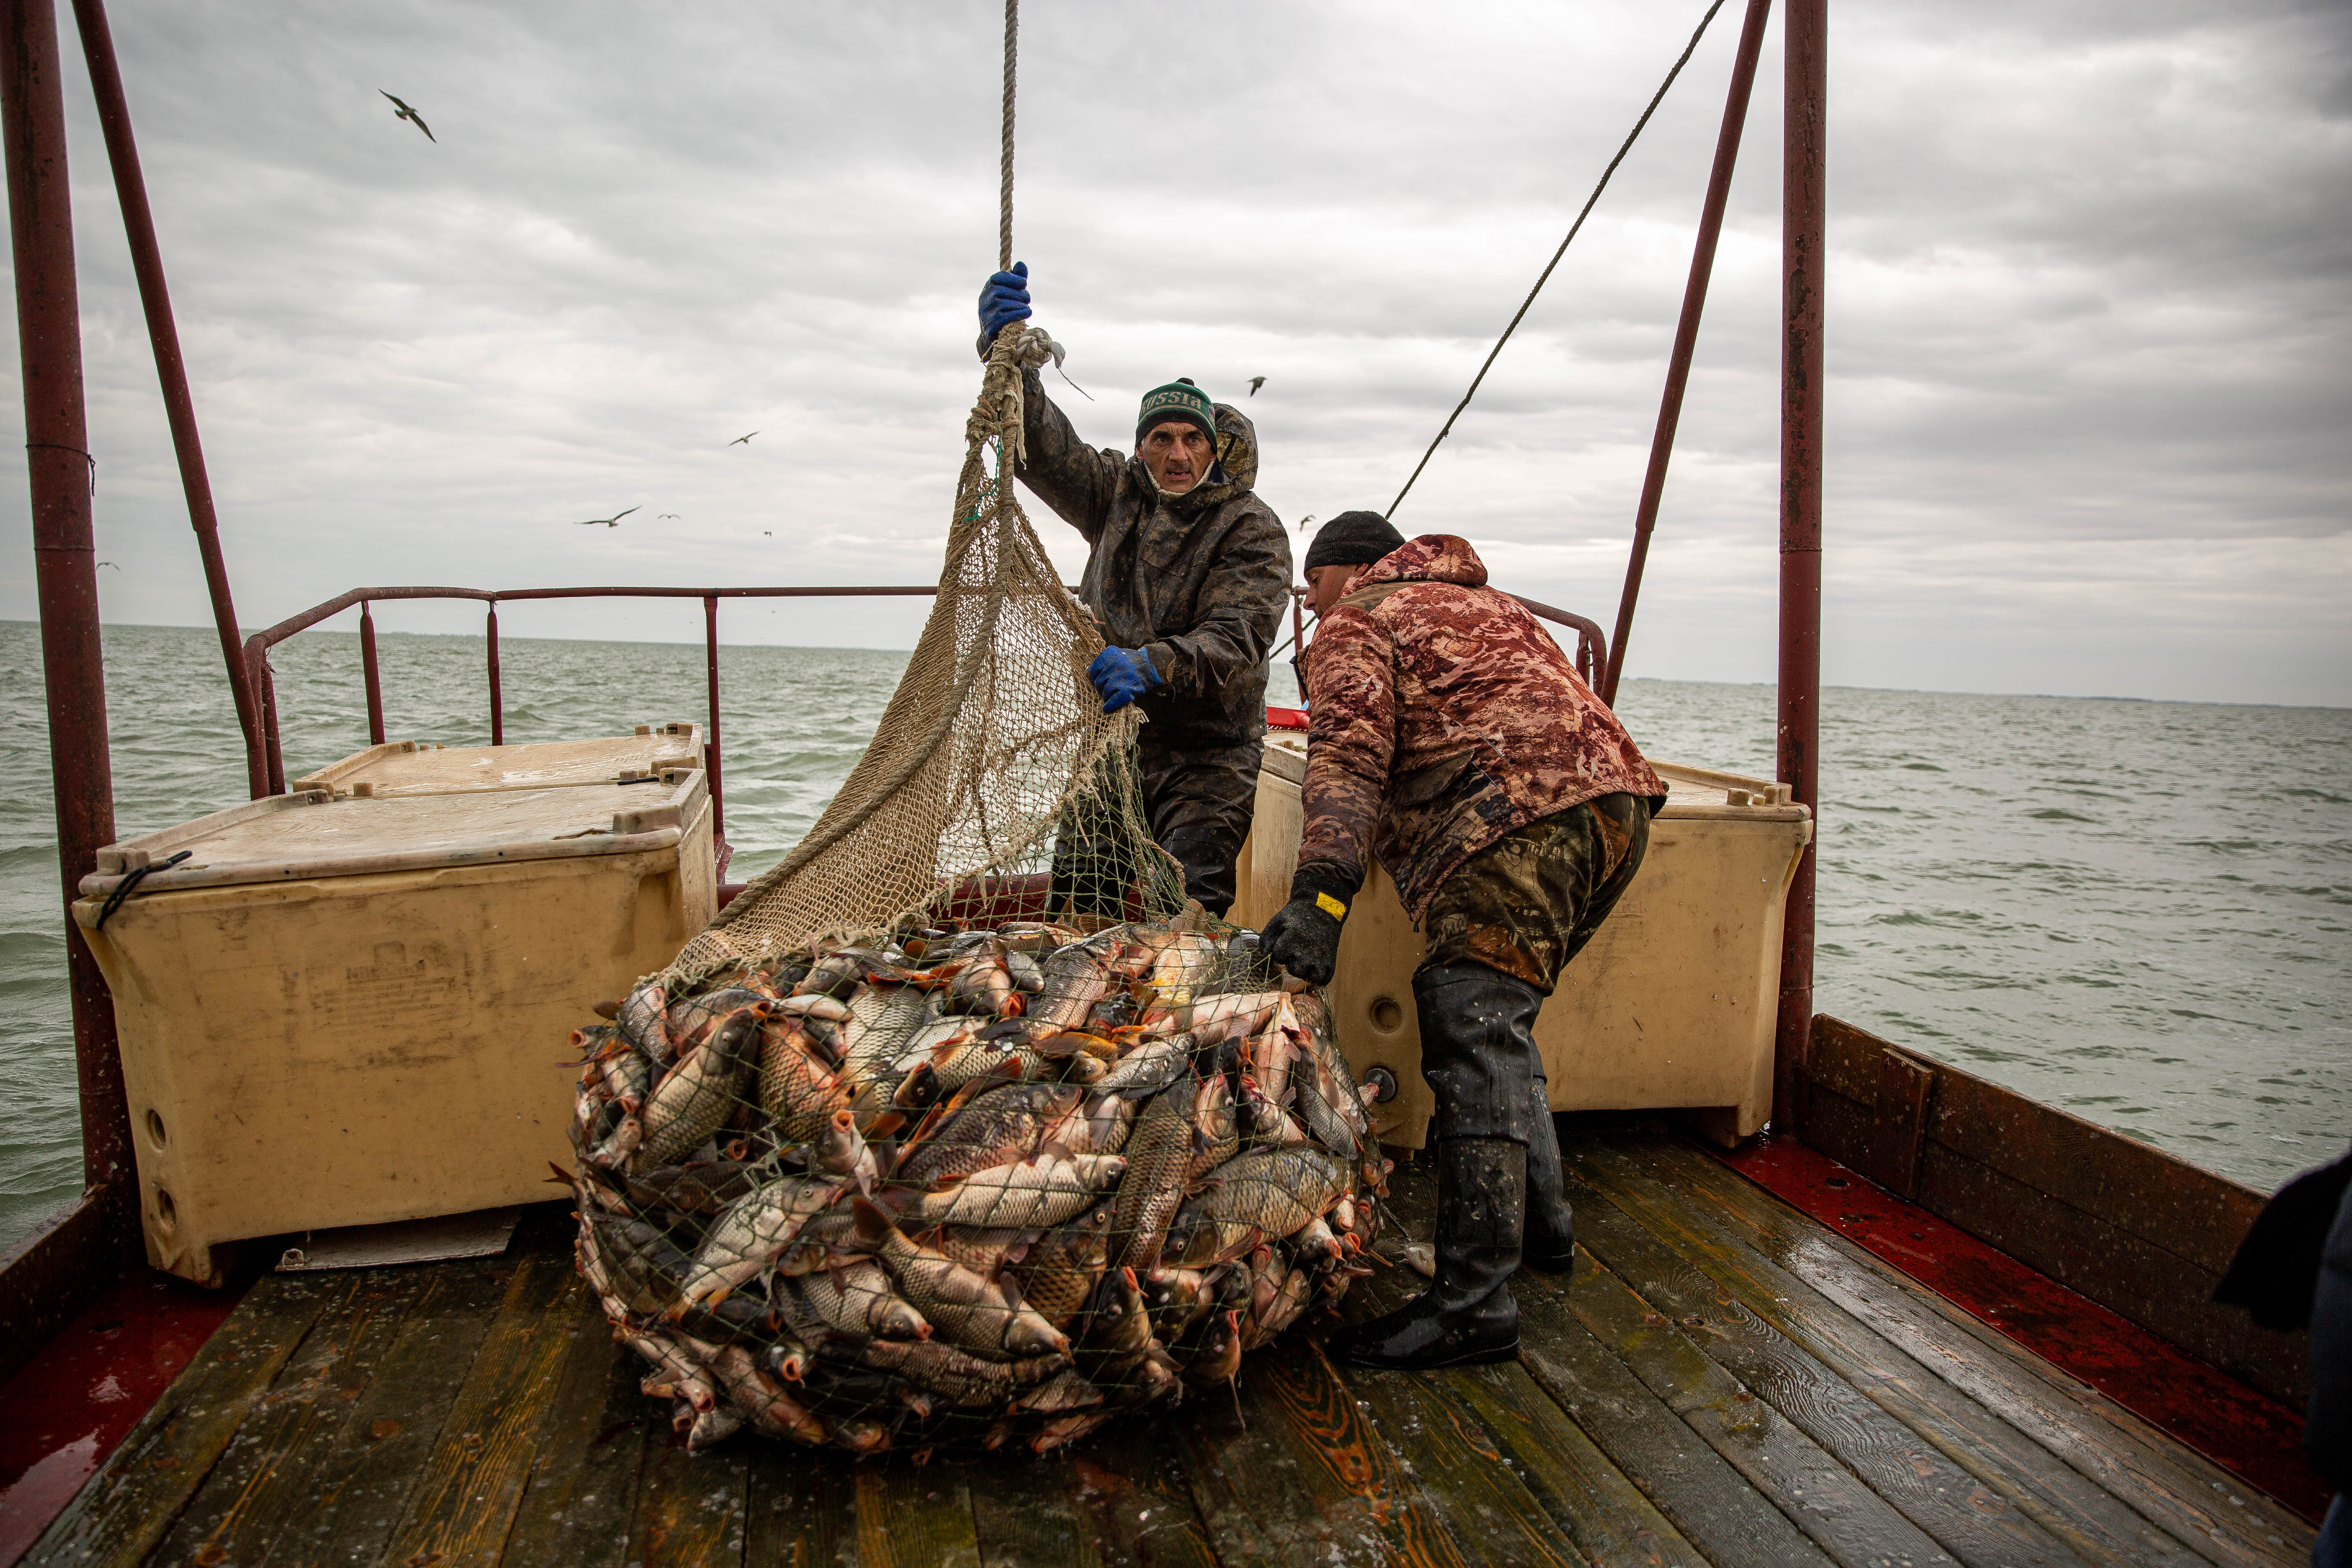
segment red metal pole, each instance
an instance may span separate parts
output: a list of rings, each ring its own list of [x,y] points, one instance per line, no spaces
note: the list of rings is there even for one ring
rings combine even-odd
[[[375,628],[369,604],[363,600],[361,606],[360,636],[370,740],[371,744],[383,744],[385,740],[380,674]]]
[[[0,17],[0,139],[5,153],[24,396],[31,510],[62,893],[69,910],[81,879],[95,868],[96,850],[115,838],[86,427],[79,321],[56,18],[50,0],[7,0]],[[117,1238],[126,1252],[138,1247],[130,1126],[110,995],[70,912],[64,921],[71,1010],[74,1023],[86,1184],[121,1194],[113,1208]]]
[[[1614,705],[1649,544],[1658,513],[1726,207],[1771,0],[1748,0],[1673,347],[1652,447],[1637,510],[1636,528],[1601,696]]]
[[[488,610],[487,629],[490,721],[490,743],[495,746],[503,744],[503,721],[498,620],[496,606],[493,602]]]
[[[268,663],[267,647],[257,649],[248,641],[248,676],[258,694],[259,717],[263,727],[268,770],[268,793],[273,795],[287,793],[287,783],[282,752],[282,741],[275,696],[274,675]]]
[[[705,597],[708,700],[708,717],[706,748],[706,778],[711,799],[715,839],[723,843],[724,837],[720,726],[719,676],[717,620],[718,600],[715,595]]]
[[[72,0],[121,208],[181,476],[247,757],[250,791],[257,799],[267,792],[267,765],[253,694],[247,679],[229,582],[218,539],[217,519],[136,144],[102,0]]]
[[[1813,841],[1801,855],[1786,906],[1776,1042],[1774,1125],[1801,1134],[1806,1106],[1804,1072],[1812,1012],[1815,906],[1815,857],[1820,833],[1818,792],[1825,226],[1826,0],[1790,0],[1785,12],[1783,306],[1778,778],[1816,813]]]

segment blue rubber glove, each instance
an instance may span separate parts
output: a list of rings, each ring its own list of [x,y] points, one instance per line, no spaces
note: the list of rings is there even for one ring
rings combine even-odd
[[[1032,313],[1025,263],[1015,263],[1012,271],[992,273],[979,296],[979,314],[983,341],[992,344],[999,331],[1011,322],[1028,319]]]
[[[1144,649],[1104,648],[1088,666],[1088,677],[1103,699],[1103,712],[1114,712],[1131,704],[1150,689],[1162,683]]]

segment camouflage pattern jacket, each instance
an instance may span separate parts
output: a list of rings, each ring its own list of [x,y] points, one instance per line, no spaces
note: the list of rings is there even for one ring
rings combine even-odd
[[[1278,518],[1251,491],[1258,463],[1254,426],[1237,409],[1217,404],[1219,460],[1204,482],[1181,497],[1160,493],[1140,460],[1126,453],[1086,447],[1032,370],[1024,380],[1024,458],[1016,476],[1092,545],[1079,592],[1111,646],[1145,648],[1161,681],[1139,704],[1150,721],[1142,738],[1151,747],[1209,747],[1262,739],[1267,657],[1288,604],[1292,568],[1289,544]]]
[[[1368,849],[1390,873],[1416,922],[1444,881],[1465,859],[1520,826],[1607,794],[1624,792],[1662,805],[1665,789],[1607,706],[1592,692],[1538,621],[1508,595],[1486,586],[1486,569],[1465,539],[1435,534],[1417,537],[1353,576],[1342,599],[1322,614],[1305,662],[1311,705],[1299,862],[1324,861],[1363,872]]]

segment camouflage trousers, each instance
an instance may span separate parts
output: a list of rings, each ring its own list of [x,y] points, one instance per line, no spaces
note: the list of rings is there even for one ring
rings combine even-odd
[[[1444,881],[1424,914],[1424,972],[1465,961],[1475,962],[1549,994],[1565,965],[1587,944],[1631,882],[1645,854],[1649,823],[1648,803],[1630,794],[1611,794],[1522,826],[1470,857]]]
[[[1221,917],[1232,907],[1236,892],[1234,860],[1250,829],[1264,746],[1259,739],[1224,747],[1187,749],[1153,745],[1147,738],[1138,748],[1138,778],[1145,819],[1152,839],[1181,866],[1185,897],[1198,900],[1212,916]],[[1054,861],[1054,905],[1078,913],[1118,918],[1134,872],[1096,824],[1066,818],[1057,835]]]

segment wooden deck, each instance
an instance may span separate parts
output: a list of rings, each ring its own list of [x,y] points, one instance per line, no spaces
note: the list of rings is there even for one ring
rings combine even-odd
[[[1522,1274],[1523,1356],[1517,1364],[1422,1376],[1336,1370],[1310,1326],[1249,1359],[1236,1386],[1055,1457],[851,1460],[741,1437],[691,1459],[611,1338],[571,1265],[568,1219],[553,1207],[532,1214],[504,1258],[352,1274],[267,1277],[25,1560],[37,1564],[520,1565],[1375,1563],[1790,1565],[2286,1564],[2307,1561],[2311,1529],[2294,1515],[1668,1133],[1578,1132],[1568,1157],[1586,1259],[1569,1286]],[[1347,1312],[1368,1316],[1419,1286],[1400,1268],[1359,1283]],[[1398,1171],[1399,1208],[1416,1235],[1427,1236],[1431,1194],[1424,1167]]]

